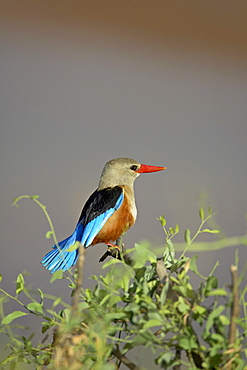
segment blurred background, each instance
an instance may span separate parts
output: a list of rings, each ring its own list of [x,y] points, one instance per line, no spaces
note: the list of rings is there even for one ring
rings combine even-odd
[[[143,163],[167,167],[167,171],[139,176],[135,186],[139,220],[124,239],[126,247],[131,248],[135,242],[146,239],[157,245],[164,241],[163,231],[156,217],[164,214],[168,221],[168,226],[180,225],[181,233],[176,240],[182,242],[184,229],[189,227],[194,233],[200,222],[198,215],[202,193],[207,195],[206,203],[211,205],[217,213],[216,219],[228,236],[243,235],[246,231],[245,217],[247,206],[247,2],[200,1],[178,2],[56,1],[0,1],[0,23],[1,55],[0,62],[1,96],[0,103],[1,223],[1,249],[0,272],[3,276],[1,287],[14,295],[15,289],[14,281],[19,273],[26,270],[32,274],[25,279],[35,289],[39,288],[50,294],[62,295],[69,304],[70,299],[66,281],[58,281],[49,285],[50,275],[39,261],[51,248],[53,241],[45,238],[45,233],[49,230],[47,221],[38,206],[30,200],[21,200],[19,208],[11,207],[12,199],[21,195],[38,195],[52,217],[58,239],[61,240],[71,234],[84,204],[90,194],[96,189],[103,166],[110,159],[123,156],[133,158]],[[230,282],[229,267],[234,261],[234,248],[213,252],[200,253],[198,259],[200,271],[205,275],[209,273],[216,261],[221,260],[217,272],[221,283]],[[106,249],[103,244],[88,249],[84,283],[85,287],[92,287],[90,275],[101,273],[102,266],[97,262]],[[21,322],[35,331],[37,340],[41,337],[39,324],[23,317]],[[246,247],[240,246],[240,269],[246,261]],[[10,301],[6,306],[6,313],[19,308]],[[133,358],[139,365],[143,364],[140,351]],[[144,366],[150,367],[146,358]]]

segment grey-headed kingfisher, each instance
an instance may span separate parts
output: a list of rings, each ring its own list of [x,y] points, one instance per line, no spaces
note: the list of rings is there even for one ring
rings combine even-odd
[[[94,192],[89,198],[83,208],[77,224],[75,230],[72,235],[55,245],[51,251],[43,257],[42,264],[52,273],[60,269],[65,271],[77,263],[79,250],[67,251],[69,247],[79,241],[85,248],[100,243],[104,243],[108,245],[115,241],[135,223],[137,212],[134,194],[134,180],[142,173],[154,172],[163,170],[166,168],[141,164],[135,160],[127,158],[118,158],[108,161],[105,165],[101,175],[98,188]]]

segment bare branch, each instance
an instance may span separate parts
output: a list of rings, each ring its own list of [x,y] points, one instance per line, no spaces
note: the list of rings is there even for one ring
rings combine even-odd
[[[81,244],[80,243],[79,250],[79,255],[77,263],[78,274],[76,284],[76,286],[72,300],[72,305],[73,313],[75,314],[77,311],[78,310],[79,298],[82,286],[83,286],[83,277],[85,258],[85,249],[83,245]]]
[[[72,329],[70,332],[60,332],[59,330],[55,333],[53,342],[54,348],[54,369],[62,369],[69,368],[75,370],[81,369],[82,364],[79,357],[83,354],[83,349],[76,351],[76,344],[78,344],[78,341],[82,341],[86,342],[86,336],[82,331],[74,333]],[[85,248],[81,243],[79,246],[79,255],[77,263],[78,273],[76,282],[76,286],[72,300],[72,316],[76,316],[78,313],[79,300],[82,286],[83,284],[83,274],[85,258]]]
[[[238,282],[238,271],[236,266],[232,265],[231,264],[230,270],[232,277],[232,285],[233,297],[233,301],[231,309],[231,321],[230,325],[229,342],[229,346],[233,345],[235,343],[236,337],[236,320],[239,316],[240,311],[239,306],[239,301]]]
[[[112,352],[112,354],[116,357],[126,366],[131,370],[140,370],[140,368],[136,365],[124,355],[122,354],[120,350],[116,349],[113,349]]]
[[[230,269],[232,280],[232,285],[233,299],[231,309],[231,319],[230,324],[229,339],[229,343],[228,347],[230,348],[234,346],[236,340],[236,336],[237,326],[236,321],[238,318],[240,313],[239,302],[238,281],[238,271],[237,266],[233,265],[231,265]],[[227,370],[231,370],[232,366],[231,367],[232,362],[230,358],[226,363],[225,368]]]
[[[177,349],[176,352],[175,356],[175,360],[181,360],[181,349]],[[181,368],[181,364],[178,364],[174,366],[173,369],[174,370],[180,370]]]

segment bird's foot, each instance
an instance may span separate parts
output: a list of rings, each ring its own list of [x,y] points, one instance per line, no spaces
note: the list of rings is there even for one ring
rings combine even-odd
[[[120,251],[121,251],[119,246],[111,243],[107,243],[108,250],[107,248],[107,250],[104,254],[100,259],[99,262],[103,262],[108,256],[111,256],[118,259],[121,259],[120,255]]]
[[[109,250],[111,250],[114,249],[112,250],[117,249],[119,252],[120,250],[120,246],[110,243],[107,243],[108,249]]]

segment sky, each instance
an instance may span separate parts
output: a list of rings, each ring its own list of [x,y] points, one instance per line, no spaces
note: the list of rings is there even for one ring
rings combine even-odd
[[[118,157],[130,157],[142,163],[168,167],[165,171],[140,176],[136,181],[135,187],[138,216],[136,224],[125,237],[125,246],[130,248],[138,241],[145,239],[156,245],[164,243],[164,234],[156,217],[164,214],[170,226],[180,225],[181,232],[177,239],[178,243],[183,240],[183,231],[188,228],[195,232],[200,223],[198,212],[202,198],[206,196],[206,203],[217,211],[216,220],[228,236],[244,235],[246,231],[245,215],[247,211],[247,144],[247,74],[246,61],[234,53],[202,47],[198,49],[188,42],[182,45],[169,41],[160,44],[141,37],[111,31],[110,27],[98,28],[89,23],[80,28],[31,18],[14,17],[10,21],[7,16],[1,23],[1,52],[0,67],[1,89],[0,107],[1,123],[0,131],[1,201],[1,249],[0,272],[3,276],[2,287],[14,295],[14,281],[19,273],[26,270],[32,274],[25,279],[35,289],[40,288],[52,294],[63,295],[69,303],[68,289],[64,280],[49,284],[50,273],[39,263],[54,243],[44,237],[49,227],[41,209],[31,200],[21,200],[18,208],[11,206],[13,198],[23,195],[39,195],[42,203],[46,205],[55,227],[57,237],[60,241],[72,233],[85,201],[97,187],[102,168],[108,160]],[[220,260],[218,275],[221,283],[230,282],[229,265],[234,262],[234,249],[199,254],[198,263],[204,275],[210,272],[216,261]],[[105,250],[104,244],[87,249],[84,285],[92,287],[91,275],[101,273],[102,266],[97,262]],[[244,264],[246,257],[245,247],[239,246],[240,266]],[[12,302],[8,302],[5,310],[18,309]]]

